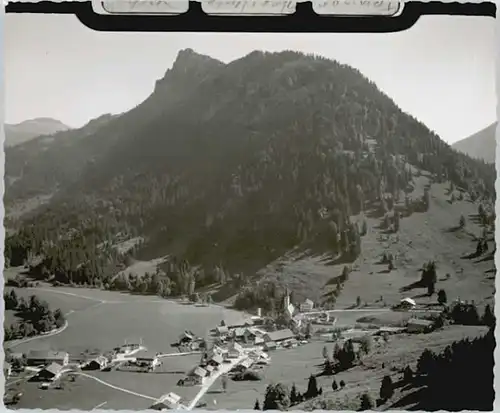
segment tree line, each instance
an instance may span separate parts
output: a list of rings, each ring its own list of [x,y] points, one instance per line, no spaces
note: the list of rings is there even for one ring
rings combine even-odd
[[[4,291],[5,310],[15,311],[20,321],[8,325],[4,325],[4,340],[8,341],[21,338],[30,337],[44,333],[63,326],[66,323],[64,315],[60,309],[51,310],[47,302],[39,299],[36,295],[31,295],[28,300],[18,296],[13,289],[8,292]]]

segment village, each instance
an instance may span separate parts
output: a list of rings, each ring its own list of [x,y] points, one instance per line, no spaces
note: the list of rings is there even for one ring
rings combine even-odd
[[[150,351],[142,342],[129,342],[105,352],[96,351],[74,357],[64,351],[30,350],[27,354],[9,352],[4,365],[4,373],[7,380],[38,382],[38,392],[53,389],[64,390],[63,377],[69,378],[70,382],[84,372],[101,371],[136,372],[151,373],[170,363],[172,358],[198,354],[200,358],[196,365],[186,366],[186,375],[177,381],[177,388],[198,386],[199,390],[192,399],[183,399],[174,388],[153,402],[149,407],[156,410],[175,409],[189,410],[206,406],[201,399],[220,377],[224,388],[227,381],[266,381],[266,370],[273,361],[270,355],[274,352],[306,346],[316,342],[335,343],[341,346],[347,341],[351,342],[356,352],[360,352],[362,340],[369,335],[381,341],[386,335],[404,333],[424,333],[432,331],[436,323],[436,318],[442,310],[422,308],[412,299],[406,298],[392,308],[379,311],[402,314],[406,320],[403,325],[371,325],[367,323],[338,323],[339,316],[346,312],[365,311],[369,310],[325,310],[315,307],[311,300],[307,300],[296,308],[290,301],[290,295],[286,293],[279,317],[263,316],[260,309],[253,315],[234,325],[223,320],[209,331],[208,337],[201,337],[189,330],[181,334],[177,342],[169,345],[177,350],[163,353]],[[23,396],[22,392],[7,388],[3,401],[8,405],[15,405]]]

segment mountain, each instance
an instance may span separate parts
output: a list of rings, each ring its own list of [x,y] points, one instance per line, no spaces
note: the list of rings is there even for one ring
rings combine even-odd
[[[496,149],[496,130],[497,124],[496,122],[472,135],[453,144],[453,148],[470,156],[473,158],[482,159],[487,162],[495,163]]]
[[[50,118],[34,118],[36,119],[27,120],[17,124],[5,124],[5,146],[15,146],[30,140],[38,136],[47,135],[52,135],[58,132],[69,130],[71,128],[57,120]]]
[[[187,49],[180,52],[174,64],[156,84],[152,95],[135,108],[94,127],[60,133],[47,147],[41,137],[7,152],[6,174],[15,178],[6,192],[6,206],[44,193],[51,198],[10,224],[17,232],[6,240],[6,256],[11,265],[17,265],[34,255],[42,257],[41,263],[33,268],[33,276],[64,284],[85,284],[170,296],[199,292],[212,294],[215,300],[235,299],[240,307],[261,306],[266,312],[281,293],[271,285],[288,285],[299,298],[309,297],[331,305],[354,294],[361,284],[346,282],[349,277],[374,285],[363,294],[392,297],[396,300],[411,274],[438,254],[443,271],[450,270],[471,247],[474,234],[491,233],[495,175],[494,166],[456,152],[420,122],[404,112],[356,69],[321,57],[292,52],[268,53],[257,51],[227,64]],[[477,303],[487,298],[494,282],[480,282],[489,263],[487,259],[483,264],[461,263],[470,273],[467,279],[451,285],[457,294],[479,284]],[[367,277],[382,254],[400,249],[400,261],[389,278]],[[132,255],[138,261],[161,260],[156,274],[129,278],[125,270]],[[446,230],[439,225],[457,226],[462,214],[467,214],[469,232]],[[124,255],[117,249],[128,241],[134,248]],[[482,204],[479,225],[476,221],[479,200]],[[344,284],[349,296],[340,294]]]
[[[107,114],[93,120],[81,128],[75,129],[63,130],[52,135],[42,135],[20,144],[13,146],[6,147],[5,176],[6,193],[4,200],[8,216],[11,209],[25,210],[26,204],[33,204],[33,200],[50,198],[59,188],[72,182],[77,179],[81,171],[92,161],[95,151],[99,151],[107,143],[102,141],[101,146],[87,146],[85,140],[115,116]],[[20,215],[18,211],[13,215]],[[33,209],[32,205],[27,209]]]

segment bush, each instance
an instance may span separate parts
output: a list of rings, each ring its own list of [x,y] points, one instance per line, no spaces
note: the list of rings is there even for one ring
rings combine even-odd
[[[367,410],[371,410],[374,408],[374,404],[372,399],[368,393],[364,393],[361,397],[361,401],[360,410],[363,411]]]

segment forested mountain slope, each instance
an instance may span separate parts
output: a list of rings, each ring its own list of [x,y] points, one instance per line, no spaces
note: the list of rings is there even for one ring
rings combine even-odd
[[[4,200],[8,216],[10,211],[20,209],[32,200],[36,198],[50,197],[59,190],[66,187],[78,179],[82,170],[93,162],[104,146],[113,143],[112,139],[93,143],[87,142],[87,138],[92,135],[114,117],[110,115],[104,115],[91,121],[82,128],[69,130],[62,130],[49,136],[39,136],[15,146],[5,148],[6,157],[5,164],[5,178],[6,192]]]
[[[118,267],[125,259],[111,247],[118,241],[138,236],[145,239],[135,251],[135,258],[146,259],[169,256],[151,290],[157,289],[161,278],[163,290],[171,294],[185,294],[193,288],[230,284],[233,291],[242,287],[262,268],[289,251],[306,251],[308,255],[325,254],[335,263],[350,262],[359,255],[363,228],[350,218],[374,207],[381,215],[390,214],[396,201],[405,201],[405,193],[412,193],[412,183],[419,170],[428,171],[436,182],[450,181],[474,198],[494,198],[495,167],[456,152],[414,118],[400,110],[395,103],[355,69],[323,58],[294,52],[268,53],[254,52],[227,65],[188,49],[180,52],[172,68],[157,82],[154,92],[144,103],[88,133],[85,139],[74,139],[74,148],[48,152],[44,161],[60,169],[47,179],[59,188],[49,203],[22,221],[18,234],[7,241],[6,255],[14,266],[33,253],[46,257],[37,269],[44,276],[62,282],[87,283],[111,287]],[[7,189],[7,197],[22,196],[38,177],[34,175]],[[415,211],[427,209],[429,203],[424,193],[419,199],[407,199]],[[36,157],[29,167],[41,161]]]

